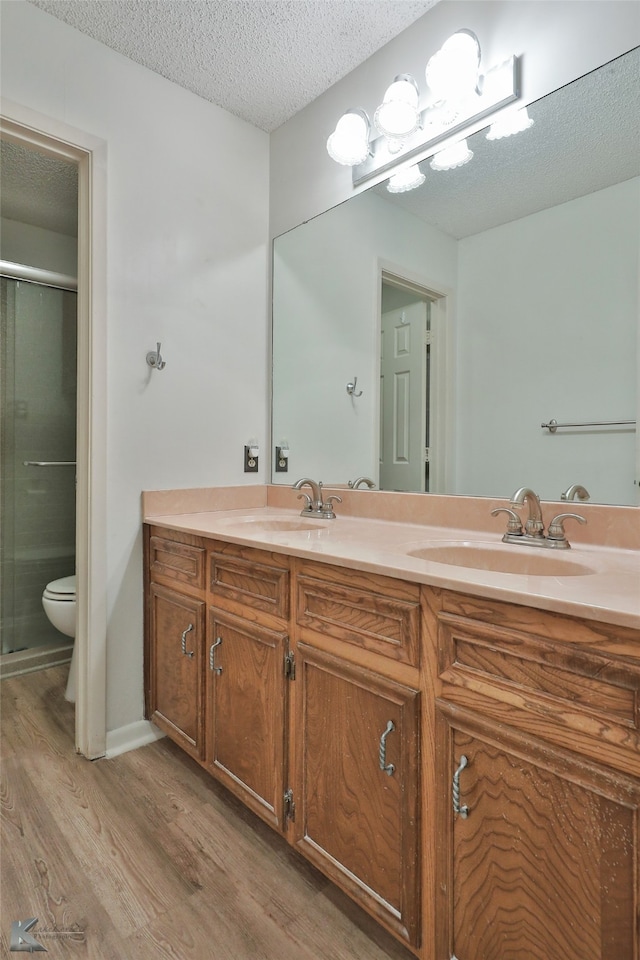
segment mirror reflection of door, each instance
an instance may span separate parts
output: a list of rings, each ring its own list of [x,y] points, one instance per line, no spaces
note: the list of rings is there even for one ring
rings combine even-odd
[[[379,485],[381,489],[401,491],[429,491],[430,311],[431,301],[424,295],[402,288],[383,278],[382,289],[380,363],[380,459]]]

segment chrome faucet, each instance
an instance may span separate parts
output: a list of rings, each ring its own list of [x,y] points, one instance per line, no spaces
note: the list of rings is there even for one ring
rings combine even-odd
[[[352,481],[348,481],[348,487],[351,489],[357,489],[361,486],[365,484],[368,489],[375,489],[375,483],[370,479],[366,477],[362,476]]]
[[[590,499],[590,495],[584,486],[576,482],[569,487],[561,495],[561,500],[565,501],[569,501],[577,498],[578,500],[585,501]]]
[[[502,538],[503,542],[562,549],[568,549],[570,544],[566,537],[564,523],[566,519],[574,519],[583,525],[587,522],[584,517],[571,513],[561,513],[555,516],[550,522],[547,535],[545,536],[539,497],[530,488],[522,487],[515,492],[511,499],[511,508],[501,507],[491,510],[492,517],[503,512],[509,515],[507,530]],[[529,515],[524,527],[516,509],[525,505],[528,505]]]
[[[330,496],[324,502],[322,491],[322,483],[314,481],[308,478],[302,478],[293,484],[293,489],[300,490],[305,485],[310,487],[312,491],[312,497],[305,493],[300,493],[298,499],[304,498],[307,502],[301,512],[301,516],[310,517],[321,519],[335,519],[336,515],[333,509],[333,502],[342,502],[342,498],[338,496]]]

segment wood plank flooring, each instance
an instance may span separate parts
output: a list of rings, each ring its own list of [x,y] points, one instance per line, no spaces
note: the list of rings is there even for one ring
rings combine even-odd
[[[73,748],[74,708],[63,699],[68,667],[62,666],[3,680],[0,686],[1,733],[0,848],[0,954],[10,959],[11,922],[36,917],[38,922],[31,932],[52,958],[102,960],[412,960],[413,955],[397,943],[267,827],[166,739],[113,759],[90,762],[76,755]]]

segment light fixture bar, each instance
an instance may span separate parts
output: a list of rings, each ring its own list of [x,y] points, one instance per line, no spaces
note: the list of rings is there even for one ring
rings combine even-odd
[[[481,93],[475,96],[471,103],[458,114],[452,122],[446,122],[438,105],[430,105],[420,114],[420,128],[406,140],[401,149],[394,153],[390,152],[387,139],[381,136],[370,143],[370,156],[352,168],[353,186],[359,186],[372,178],[388,171],[397,166],[400,161],[413,158],[426,159],[437,145],[479,120],[491,115],[519,98],[519,58],[514,56],[487,72],[482,79]]]

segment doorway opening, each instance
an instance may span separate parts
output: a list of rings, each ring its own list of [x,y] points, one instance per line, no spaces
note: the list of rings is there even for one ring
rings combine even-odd
[[[3,187],[0,208],[2,227],[0,247],[0,568],[0,677],[24,673],[69,661],[73,645],[69,632],[61,633],[46,615],[42,596],[46,587],[64,577],[75,576],[76,515],[75,508],[77,353],[77,248],[78,180],[76,163],[42,155],[19,144],[4,141],[0,155],[0,176]],[[64,603],[66,616],[74,604],[67,599]]]
[[[386,490],[421,492],[441,492],[445,470],[445,453],[442,442],[444,420],[446,416],[445,364],[446,350],[445,324],[446,316],[446,295],[382,268],[380,296],[380,409],[379,476],[380,488]]]
[[[106,373],[104,361],[106,350],[106,144],[97,138],[17,104],[4,101],[0,124],[1,142],[32,152],[38,156],[74,165],[77,172],[77,377],[75,527],[76,611],[76,700],[75,749],[90,760],[104,755],[106,744]],[[32,190],[37,190],[37,180],[32,185]]]

